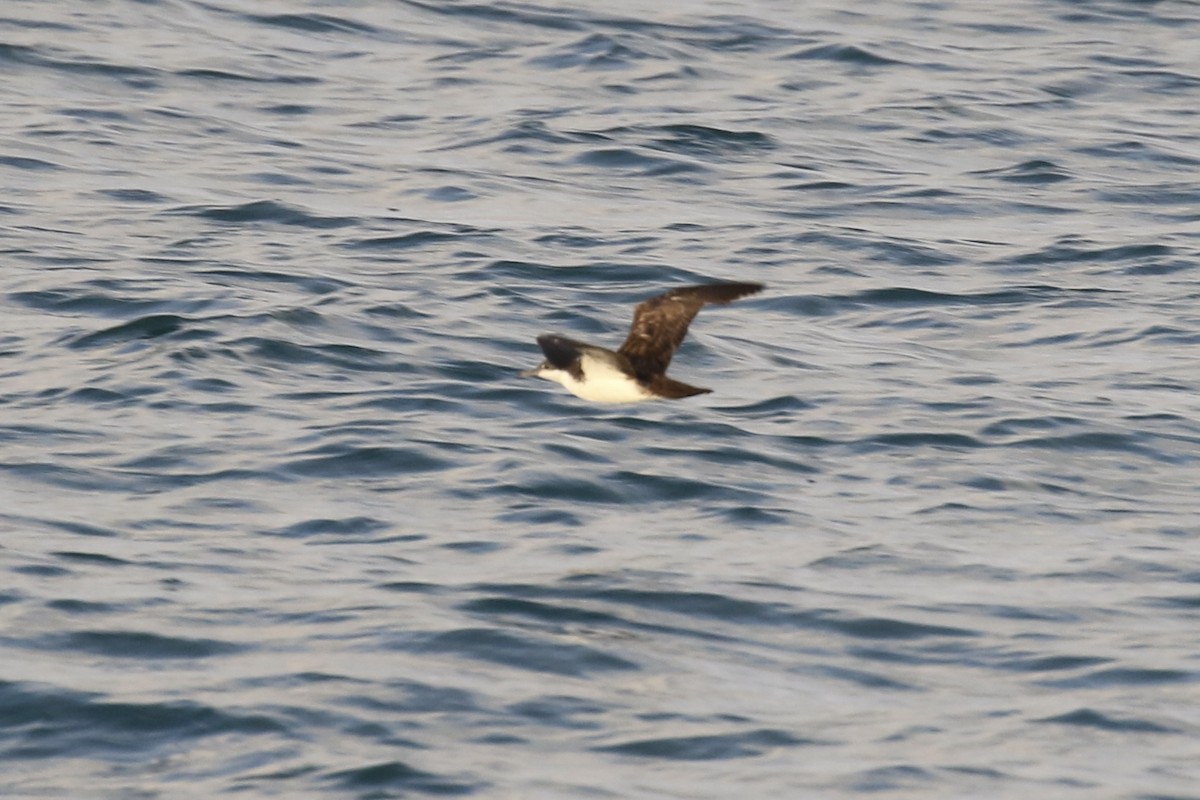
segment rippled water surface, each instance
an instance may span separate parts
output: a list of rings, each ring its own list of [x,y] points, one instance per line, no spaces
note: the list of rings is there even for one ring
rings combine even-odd
[[[3,798],[794,798],[1200,798],[1200,4],[1185,1],[1021,0],[1012,3],[681,0],[675,3],[151,0],[6,1],[0,9],[0,788]],[[702,312],[671,371],[715,393],[677,402],[602,408],[516,373],[541,359],[533,338],[549,330],[616,346],[635,303],[670,286],[716,279],[764,281],[766,293]]]

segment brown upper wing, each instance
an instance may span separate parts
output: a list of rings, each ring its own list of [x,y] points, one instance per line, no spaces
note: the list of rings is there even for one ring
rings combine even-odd
[[[765,287],[757,283],[720,283],[677,288],[643,302],[636,308],[632,325],[628,336],[618,352],[627,358],[639,378],[647,380],[666,371],[673,355],[685,337],[690,323],[702,306],[709,303],[726,304],[741,297],[761,291]]]

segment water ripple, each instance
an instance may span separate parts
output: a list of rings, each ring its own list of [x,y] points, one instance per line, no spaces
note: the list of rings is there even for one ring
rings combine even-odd
[[[370,791],[369,796],[379,796],[380,791],[393,790],[408,794],[413,791],[441,796],[454,796],[474,793],[475,788],[472,784],[464,783],[416,769],[402,762],[393,760],[355,768],[331,772],[325,777],[340,789],[356,791]]]
[[[285,729],[281,722],[267,715],[229,713],[206,705],[189,702],[127,703],[106,701],[98,695],[64,691],[11,682],[0,682],[0,705],[3,728],[11,732],[23,729],[30,731],[25,743],[5,748],[6,759],[54,758],[65,752],[96,755],[143,749],[148,741],[177,741],[225,735],[273,733]]]
[[[475,628],[451,631],[430,636],[415,644],[404,645],[423,652],[458,655],[464,658],[484,661],[519,669],[580,677],[600,671],[623,670],[636,670],[637,665],[623,658],[586,646],[527,636],[519,636],[488,628]]]
[[[274,201],[264,200],[229,206],[188,206],[171,209],[170,213],[191,215],[220,222],[242,224],[268,222],[317,229],[335,229],[359,224],[360,220],[350,217],[334,217],[314,215],[297,208]]]
[[[798,738],[784,731],[764,729],[747,732],[717,735],[635,740],[598,748],[602,751],[637,757],[676,760],[705,760],[741,758],[758,756],[777,748],[819,744],[815,741]]]

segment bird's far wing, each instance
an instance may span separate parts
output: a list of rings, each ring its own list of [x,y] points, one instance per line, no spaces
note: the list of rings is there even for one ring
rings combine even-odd
[[[675,352],[685,337],[691,322],[702,306],[709,303],[726,304],[741,297],[761,291],[764,287],[757,283],[718,283],[677,288],[643,302],[636,308],[630,332],[618,352],[627,358],[640,379],[648,380],[665,372]]]

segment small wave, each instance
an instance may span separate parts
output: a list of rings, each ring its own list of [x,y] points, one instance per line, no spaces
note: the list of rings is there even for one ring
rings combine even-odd
[[[660,738],[635,740],[597,748],[601,751],[645,758],[676,760],[699,760],[703,761],[752,757],[783,747],[819,744],[816,740],[798,738],[784,731],[773,729],[760,729],[752,731],[727,734]]]
[[[465,612],[490,616],[519,616],[545,623],[560,624],[616,625],[627,626],[626,622],[609,613],[558,604],[551,604],[513,597],[484,597],[461,603],[458,607]]]
[[[1102,189],[1097,191],[1097,197],[1110,203],[1119,204],[1166,207],[1174,206],[1193,207],[1175,216],[1178,220],[1193,221],[1197,218],[1194,209],[1195,205],[1200,205],[1200,189],[1191,183],[1163,182],[1143,185]]]
[[[119,537],[121,533],[116,529],[88,523],[67,520],[47,519],[41,519],[30,517],[14,517],[10,515],[4,515],[4,519],[20,519],[23,524],[44,526],[74,535],[81,536],[107,538]]]
[[[182,741],[212,736],[276,733],[286,730],[284,723],[266,715],[229,713],[208,705],[192,702],[133,703],[106,701],[99,695],[27,684],[0,681],[0,729],[22,735],[5,749],[7,758],[39,758],[56,759],[101,753],[148,754],[158,749],[178,747]]]
[[[129,566],[132,562],[106,554],[76,551],[60,551],[52,553],[52,555],[65,561],[86,564],[109,567]]]
[[[517,669],[580,677],[599,672],[637,670],[637,665],[621,657],[584,645],[559,641],[548,638],[517,634],[489,628],[467,628],[422,637],[417,642],[407,643],[401,647],[423,652],[452,654],[466,658],[500,664]]]
[[[17,64],[38,67],[75,74],[115,77],[136,88],[149,88],[153,86],[153,78],[159,77],[161,73],[155,69],[97,60],[89,56],[78,56],[74,58],[52,55],[52,49],[0,43],[0,61],[7,61]],[[64,29],[75,30],[64,25]]]
[[[1131,261],[1140,262],[1172,255],[1175,250],[1168,245],[1157,243],[1146,243],[1099,247],[1089,247],[1087,243],[1064,239],[1050,246],[1006,260],[1007,263],[1019,265],[1048,265],[1081,262],[1122,262]]]
[[[646,155],[629,148],[601,148],[588,151],[576,157],[574,162],[588,167],[605,170],[661,177],[689,173],[701,173],[706,169],[701,165],[676,159],[672,159]]]
[[[733,130],[712,126],[693,124],[670,124],[659,126],[636,126],[606,129],[602,134],[615,140],[634,138],[648,147],[656,150],[699,157],[725,159],[745,157],[760,158],[766,153],[777,148],[777,143],[771,136],[757,131],[747,130]]]
[[[708,479],[693,478],[681,476],[644,473],[623,470],[613,474],[611,478],[623,487],[621,491],[627,502],[652,502],[673,503],[683,501],[702,501],[769,502],[770,498],[766,495],[731,483],[723,483]]]
[[[1020,672],[1054,672],[1092,667],[1110,662],[1110,659],[1097,657],[1061,655],[1045,656],[1032,656],[1024,655],[1001,662],[1000,667]],[[1050,615],[1040,612],[1024,612],[1020,616],[1009,614],[1010,618],[1035,619],[1056,619]],[[1078,618],[1062,619],[1060,614],[1058,621],[1078,623]]]
[[[64,466],[60,463],[38,461],[10,462],[0,464],[0,471],[7,472],[20,479],[76,490],[102,492],[124,492],[135,491],[134,481],[114,480],[112,475],[102,470],[89,470]]]
[[[389,250],[405,250],[417,248],[434,246],[454,241],[461,238],[462,234],[437,231],[426,230],[403,234],[383,236],[359,239],[345,246],[354,249]]]
[[[85,314],[112,317],[123,317],[154,312],[183,311],[189,313],[200,311],[210,303],[207,299],[185,300],[174,298],[148,298],[138,296],[136,287],[113,281],[90,281],[79,285],[53,289],[14,292],[8,295],[9,299],[28,307],[56,314],[73,315]]]
[[[979,175],[1012,183],[1032,185],[1048,185],[1070,180],[1074,177],[1068,170],[1051,161],[1035,159],[1022,162],[1013,166],[999,169],[983,170],[972,173]]]
[[[506,23],[522,26],[531,26],[559,30],[578,30],[586,27],[586,22],[578,18],[578,13],[574,8],[560,11],[551,11],[524,5],[513,5],[497,3],[480,4],[458,3],[448,5],[439,3],[428,3],[417,0],[401,0],[402,4],[439,16],[449,16],[460,22],[469,23],[474,20],[492,23]]]
[[[246,14],[245,18],[254,23],[310,33],[348,33],[375,34],[378,30],[371,25],[339,17],[315,12],[302,14],[270,14],[264,15]]]
[[[986,447],[985,443],[966,434],[916,431],[901,432],[880,434],[860,440],[853,445],[857,452],[868,452],[878,449],[889,449],[896,448],[911,449],[927,447],[931,448],[957,450],[968,450]]]
[[[854,775],[849,785],[854,794],[872,794],[879,795],[885,792],[911,794],[920,789],[920,794],[927,794],[936,781],[933,772],[912,764],[898,764],[896,765],[866,769]]]
[[[605,713],[606,707],[582,698],[557,695],[544,695],[531,699],[511,704],[507,709],[511,713],[517,714],[540,725],[571,729],[592,729],[598,726],[588,718]]]
[[[980,635],[978,631],[955,627],[914,622],[888,617],[865,617],[838,612],[817,610],[794,615],[795,621],[803,625],[835,631],[856,639],[886,639],[905,640],[935,637],[974,637]]]
[[[474,281],[491,284],[499,282],[507,283],[516,281],[540,284],[548,281],[570,285],[577,281],[582,285],[588,285],[595,275],[594,271],[586,267],[567,269],[561,266],[538,262],[510,259],[501,259],[490,262],[476,270],[464,273],[462,277]]]
[[[173,74],[179,77],[198,79],[210,82],[240,82],[266,84],[275,84],[297,86],[309,86],[321,83],[321,78],[305,75],[252,74],[227,70],[208,68],[191,68],[177,71]]]
[[[661,447],[643,448],[642,452],[654,456],[669,456],[684,453],[694,455],[698,460],[709,463],[753,468],[763,466],[781,470],[786,473],[812,474],[818,472],[817,468],[805,463],[737,446],[722,446],[717,448],[709,447],[700,447],[693,449],[665,448]],[[710,496],[719,497],[723,496],[718,485],[714,485]],[[731,495],[723,495],[730,500],[740,499]]]
[[[445,146],[441,150],[455,150],[473,148],[486,148],[491,145],[505,143],[504,151],[523,153],[539,145],[553,146],[573,144],[584,144],[593,145],[597,142],[609,141],[599,134],[561,132],[550,128],[544,121],[536,119],[523,119],[511,125],[498,134],[477,138],[466,138]]]
[[[845,63],[858,66],[882,67],[899,65],[905,62],[886,57],[860,46],[851,45],[826,44],[807,48],[789,55],[784,58],[795,60],[819,60]]]
[[[70,401],[83,403],[89,405],[100,405],[114,403],[136,402],[136,397],[122,391],[116,391],[98,387],[84,387],[68,394]]]
[[[1172,609],[1195,610],[1200,609],[1200,595],[1178,595],[1176,596],[1169,596],[1148,598],[1147,602],[1155,606]]]
[[[835,666],[826,666],[815,670],[824,676],[849,683],[857,687],[868,689],[881,689],[891,691],[920,691],[920,686],[904,682],[877,672],[854,668]]]
[[[328,453],[294,460],[284,465],[280,469],[300,476],[322,478],[375,478],[435,471],[449,468],[449,463],[418,450],[379,446],[361,447],[348,447],[340,445],[323,447],[318,452]]]
[[[526,507],[515,503],[512,510],[497,515],[497,519],[506,522],[514,522],[532,526],[546,525],[567,528],[578,528],[585,524],[581,516],[562,509],[548,509],[538,505]]]
[[[498,482],[488,488],[488,492],[493,493],[536,497],[541,499],[550,498],[573,503],[604,504],[625,504],[625,498],[621,493],[594,480],[569,478],[557,473],[540,473],[522,478],[520,483]],[[468,491],[449,490],[453,493],[464,497],[475,497],[479,493],[473,488]]]
[[[1116,293],[1100,288],[1069,288],[1035,284],[975,293],[951,293],[904,286],[869,289],[845,295],[803,296],[783,296],[763,299],[760,303],[766,307],[804,316],[829,316],[846,310],[877,307],[887,308],[1026,305],[1073,301],[1078,298],[1097,298]]]
[[[61,165],[41,159],[28,157],[12,156],[0,156],[0,166],[9,166],[17,169],[39,171],[43,170],[52,171],[62,169]]]
[[[758,506],[728,506],[718,510],[719,516],[730,523],[740,527],[753,527],[763,525],[785,525],[792,524],[791,515],[784,509],[771,509]]]
[[[1077,710],[1060,715],[1033,720],[1035,722],[1060,724],[1094,728],[1117,732],[1152,733],[1181,733],[1180,729],[1137,718],[1117,718],[1089,708],[1082,708]]]
[[[1092,689],[1118,687],[1139,687],[1200,682],[1200,673],[1173,669],[1113,667],[1070,678],[1042,681],[1041,685],[1060,688],[1085,688]]]
[[[258,337],[250,337],[231,343],[238,351],[249,351],[253,358],[261,362],[278,365],[318,364],[331,366],[350,371],[375,372],[408,372],[408,365],[389,363],[387,354],[364,346],[336,344],[317,344],[305,345],[276,338]]]
[[[116,326],[80,336],[71,341],[68,346],[77,349],[105,346],[139,340],[159,338],[181,330],[187,320],[174,314],[151,314]]]
[[[631,606],[647,610],[742,624],[787,625],[790,620],[788,608],[775,604],[766,604],[709,592],[652,590],[617,587],[591,587],[586,585],[550,587],[526,585],[500,586],[484,585],[481,589],[502,591],[506,594],[529,597],[553,597],[607,602],[622,606]]]
[[[1176,456],[1150,446],[1150,437],[1140,433],[1124,433],[1101,431],[1089,431],[1075,434],[1033,437],[1007,443],[1009,447],[1041,449],[1059,451],[1091,451],[1138,454],[1173,464],[1178,460]],[[1184,461],[1193,460],[1185,457]]]
[[[109,614],[121,610],[118,604],[64,598],[48,601],[47,607],[70,614]]]
[[[18,45],[5,42],[0,44],[0,60],[18,64],[33,64],[37,63],[36,52],[35,48],[28,46]]]
[[[296,538],[303,538],[317,536],[331,536],[339,538],[359,538],[371,535],[391,527],[390,523],[370,517],[359,516],[350,518],[334,519],[312,519],[290,525],[270,532],[274,535]]]
[[[1167,149],[1163,146],[1138,140],[1125,140],[1119,142],[1115,142],[1078,148],[1073,151],[1083,155],[1101,158],[1122,160],[1135,162],[1144,161],[1173,168],[1193,168],[1200,165],[1200,158],[1180,154]]]
[[[453,185],[448,185],[433,189],[425,193],[425,198],[436,202],[451,203],[462,202],[475,199],[479,196],[475,193],[462,187]]]
[[[238,284],[243,283],[275,283],[292,285],[314,295],[325,295],[348,288],[353,285],[346,281],[325,275],[317,275],[289,273],[260,269],[233,269],[216,268],[198,271],[196,275]]]
[[[241,651],[243,646],[225,641],[165,636],[153,633],[130,631],[82,631],[73,633],[48,637],[44,642],[46,646],[58,651],[80,651],[113,658],[156,659],[193,659],[211,657]]]
[[[360,220],[355,217],[339,217],[314,215],[297,208],[274,201],[264,200],[229,206],[185,206],[172,209],[166,213],[191,215],[205,219],[234,224],[269,222],[285,225],[291,225],[316,229],[331,229],[360,224]]]
[[[344,789],[361,792],[371,790],[362,797],[384,797],[380,792],[388,791],[387,796],[392,796],[391,791],[400,791],[406,795],[413,792],[443,796],[451,796],[471,794],[477,789],[475,785],[454,780],[417,769],[399,761],[392,760],[366,766],[331,772],[326,776],[327,780]]]
[[[612,33],[591,33],[576,41],[556,47],[553,52],[533,57],[527,61],[530,66],[557,70],[579,68],[590,70],[615,70],[624,69],[644,60],[668,59],[669,55],[663,48],[662,43],[651,38],[626,32]]]
[[[721,410],[741,418],[786,418],[806,410],[812,409],[813,405],[794,395],[780,395],[739,406],[724,406]],[[747,451],[739,450],[743,455],[754,455]]]
[[[917,142],[926,142],[939,145],[965,140],[969,142],[977,142],[1000,148],[1032,148],[1041,143],[1039,139],[1025,131],[998,125],[989,127],[961,126],[948,126],[926,129],[910,137]]]
[[[137,203],[160,204],[169,201],[166,196],[153,191],[137,188],[122,188],[120,189],[105,189],[97,190],[97,193],[114,200]]]

